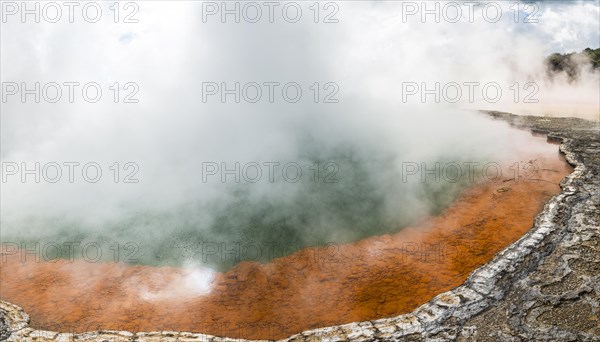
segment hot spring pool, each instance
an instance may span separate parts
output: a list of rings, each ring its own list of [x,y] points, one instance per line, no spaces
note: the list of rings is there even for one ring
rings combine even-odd
[[[505,173],[500,177],[478,178],[471,182],[438,184],[432,183],[412,184],[421,188],[409,192],[410,196],[423,192],[431,206],[419,211],[412,201],[409,208],[398,207],[399,219],[390,221],[383,198],[369,185],[366,164],[354,165],[352,186],[344,185],[333,191],[318,184],[305,184],[306,191],[293,201],[247,201],[243,195],[222,209],[209,240],[188,228],[195,225],[175,216],[140,215],[124,226],[92,239],[72,227],[63,227],[64,234],[53,235],[33,249],[29,238],[8,243],[4,237],[2,268],[2,299],[20,305],[31,315],[33,327],[61,331],[118,330],[140,331],[173,330],[201,332],[214,335],[247,338],[282,338],[306,329],[393,316],[410,311],[438,294],[461,284],[468,274],[527,231],[546,200],[560,191],[558,182],[572,170],[558,153],[557,146],[523,132],[527,146],[511,150],[512,158],[498,163]],[[155,227],[162,222],[179,222],[183,228],[178,234],[157,235],[155,231],[135,231],[146,224]],[[128,241],[117,237],[131,236],[130,227],[139,237]],[[325,218],[327,214],[336,219],[318,223],[314,218]],[[333,231],[323,230],[327,225],[342,228]],[[247,229],[233,229],[245,221]],[[344,163],[353,164],[349,156]],[[56,251],[63,249],[60,258]]]

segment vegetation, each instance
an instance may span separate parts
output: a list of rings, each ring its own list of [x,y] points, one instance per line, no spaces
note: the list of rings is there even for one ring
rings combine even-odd
[[[570,81],[576,81],[579,77],[583,68],[589,65],[594,69],[600,68],[600,48],[594,50],[590,48],[587,48],[578,54],[577,52],[565,54],[555,53],[546,58],[547,72],[549,77],[552,77],[557,74],[565,72],[569,78]]]

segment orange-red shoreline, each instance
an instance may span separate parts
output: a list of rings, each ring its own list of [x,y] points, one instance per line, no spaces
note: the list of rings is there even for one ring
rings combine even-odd
[[[523,235],[531,226],[536,215],[547,200],[560,191],[558,182],[573,170],[557,155],[537,157],[541,172],[535,178],[543,180],[526,182],[514,180],[482,183],[469,188],[442,214],[394,234],[368,238],[357,242],[323,249],[310,248],[265,264],[243,262],[227,272],[212,274],[210,283],[204,271],[166,267],[158,267],[62,260],[55,262],[20,262],[17,255],[0,263],[0,298],[21,306],[30,314],[33,327],[60,331],[118,330],[141,331],[171,330],[188,331],[238,338],[282,338],[307,329],[392,316],[411,311],[436,295],[461,284],[472,270],[484,264],[498,252]]]

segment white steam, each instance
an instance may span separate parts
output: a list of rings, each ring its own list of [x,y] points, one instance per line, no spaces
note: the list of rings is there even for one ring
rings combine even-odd
[[[330,196],[357,196],[365,193],[356,186],[364,186],[374,198],[352,200],[349,209],[361,217],[374,210],[366,205],[375,202],[380,224],[401,225],[398,217],[427,214],[434,207],[418,182],[399,184],[402,162],[506,160],[524,139],[511,139],[513,131],[462,109],[491,109],[537,114],[598,116],[598,71],[587,70],[577,84],[546,79],[543,59],[552,52],[578,51],[598,47],[598,2],[563,4],[553,2],[541,4],[537,24],[515,23],[508,2],[500,2],[505,14],[496,24],[485,21],[476,8],[473,24],[464,16],[460,22],[421,23],[416,15],[403,22],[401,2],[339,2],[338,23],[314,23],[308,3],[302,3],[304,17],[294,25],[276,17],[276,23],[221,23],[217,16],[202,23],[202,2],[140,2],[139,24],[115,24],[109,16],[97,23],[22,23],[14,20],[2,25],[2,82],[81,82],[98,82],[106,92],[100,102],[23,103],[13,98],[2,104],[1,151],[2,163],[34,163],[95,162],[102,166],[103,176],[99,183],[85,182],[77,172],[74,184],[66,181],[66,174],[59,183],[20,181],[19,174],[2,183],[2,239],[51,239],[65,231],[77,230],[76,238],[143,242],[142,246],[164,243],[186,226],[187,231],[207,231],[214,240],[231,239],[232,233],[206,227],[219,227],[220,220],[230,220],[225,227],[246,226],[256,206],[265,213],[261,223],[287,222],[294,227],[342,227],[357,218],[340,215],[346,202],[333,206]],[[250,184],[221,183],[216,176],[203,183],[202,163],[298,162],[307,176],[313,160],[335,161],[342,155],[337,183],[315,193],[306,190],[306,183],[262,182]],[[287,103],[279,96],[273,104],[264,99],[257,103],[221,103],[216,95],[202,103],[202,83],[269,82],[301,84],[304,97],[297,103]],[[465,94],[459,103],[428,100],[422,104],[418,94],[402,102],[403,82],[435,84],[475,82],[500,84],[504,94],[498,103],[486,103],[479,92],[473,104]],[[115,82],[137,82],[139,104],[112,103],[108,87]],[[309,88],[314,82],[339,84],[338,103],[314,103]],[[115,162],[139,164],[138,183],[115,183],[110,168]],[[537,104],[523,104],[524,89],[517,104],[509,87],[515,84],[538,83]],[[318,236],[335,240],[351,233],[352,227]],[[362,178],[352,178],[351,165],[360,165]],[[146,253],[162,255],[160,248],[146,248]],[[305,213],[291,212],[306,202]]]

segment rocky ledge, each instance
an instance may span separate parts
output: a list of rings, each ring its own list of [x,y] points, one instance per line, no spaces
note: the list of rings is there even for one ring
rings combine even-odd
[[[413,312],[396,317],[348,324],[306,331],[281,341],[509,341],[600,341],[599,301],[600,279],[600,124],[574,118],[549,118],[515,115],[497,112],[485,113],[537,134],[545,134],[549,141],[560,143],[560,150],[575,170],[561,182],[562,192],[551,199],[537,217],[531,230],[519,240],[498,254],[487,264],[472,272],[464,284],[450,291],[439,295]],[[16,305],[0,301],[0,340],[20,341],[240,341],[232,339],[184,332],[153,332],[135,333],[120,331],[99,331],[75,334],[30,329],[28,315]]]

